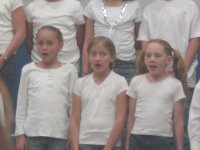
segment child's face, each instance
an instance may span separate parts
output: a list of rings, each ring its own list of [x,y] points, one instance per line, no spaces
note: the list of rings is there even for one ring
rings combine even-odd
[[[161,44],[154,42],[150,43],[149,43],[146,48],[145,51],[144,61],[146,66],[149,73],[153,75],[161,75],[166,72],[166,68],[167,66],[171,61],[171,56],[168,56],[165,51],[164,47]]]
[[[104,47],[104,46],[101,42],[97,44],[92,47],[89,53],[89,61],[92,68],[95,73],[105,73],[110,71],[110,64],[114,62],[115,57],[113,53],[112,55],[108,49]]]
[[[38,33],[36,41],[37,49],[42,59],[42,61],[48,63],[48,62],[52,62],[57,60],[57,54],[62,47],[63,45],[63,43],[59,41],[58,37],[57,39],[57,34],[53,31],[47,29],[43,29],[45,30],[42,30]]]

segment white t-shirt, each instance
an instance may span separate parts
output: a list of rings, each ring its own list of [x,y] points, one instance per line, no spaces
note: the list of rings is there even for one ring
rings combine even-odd
[[[82,5],[83,8],[85,8],[87,4],[90,0],[78,0]]]
[[[72,0],[63,0],[56,2],[50,2],[46,0],[35,0],[29,4],[26,8],[26,18],[28,22],[33,24],[34,47],[33,48],[31,57],[34,62],[37,61],[41,60],[36,47],[36,42],[35,40],[37,31],[43,26],[46,25],[51,25],[56,27],[60,29],[63,35],[64,43],[63,49],[58,53],[58,60],[62,61],[62,62],[75,64],[77,67],[80,56],[80,52],[78,46],[77,47],[76,32],[76,26],[74,25],[79,25],[84,23],[83,10],[81,5],[78,1]]]
[[[134,43],[135,45],[134,36],[134,31],[135,23],[137,23],[141,21],[142,8],[138,0],[130,1],[126,2],[127,6],[123,5],[118,7],[112,7],[104,6],[104,11],[102,8],[102,0],[91,0],[86,7],[84,14],[87,17],[93,20],[94,20],[94,36],[105,36],[111,38],[114,43],[116,50],[118,59],[126,61],[131,61],[135,59],[135,52]],[[105,10],[107,13],[107,17],[105,17]],[[119,19],[119,23],[116,23],[118,19]],[[122,13],[122,15],[120,18],[120,13]]]
[[[189,136],[190,140],[190,142],[191,150],[199,150],[200,146],[200,131],[199,133],[200,129],[200,81],[199,81],[196,86],[194,91],[192,100],[189,114],[188,131]]]
[[[16,135],[26,134],[26,135],[31,137],[38,136],[44,136],[65,139],[67,139],[68,134],[69,120],[69,115],[71,107],[71,102],[72,90],[75,83],[78,77],[76,68],[71,64],[66,64],[56,69],[44,69],[37,67],[33,62],[23,67],[22,72],[19,88],[17,105],[16,118]]]
[[[117,95],[126,90],[128,85],[127,86],[127,82],[124,77],[121,76],[111,71],[107,78],[99,85],[95,83],[93,78],[93,74],[84,77],[79,79],[76,83],[75,87],[74,92],[77,96],[81,97],[81,120],[80,125],[79,142],[80,144],[105,145],[108,139],[112,129],[115,121],[116,111],[116,100]],[[116,146],[120,146],[120,142],[119,140]]]
[[[180,81],[170,76],[166,78],[159,82],[153,82],[149,81],[146,77],[146,74],[135,76],[132,80],[128,89],[127,94],[129,96],[136,99],[136,100],[135,122],[132,131],[133,134],[147,135],[151,135],[171,137],[173,136],[173,112],[174,104],[181,99],[186,97],[185,96],[183,91],[183,87]]]
[[[173,0],[169,1],[163,0],[155,0],[151,3],[144,9],[142,22],[140,28],[139,34],[138,36],[138,40],[147,41],[159,38],[168,41],[173,48],[179,50],[183,58],[185,58],[185,56],[188,46],[189,41],[191,38],[200,37],[200,20],[198,8],[192,0]],[[190,87],[194,87],[196,82],[196,67],[198,63],[197,59],[195,59],[188,72],[189,85]]]
[[[14,35],[14,29],[12,19],[12,12],[23,5],[21,0],[1,0],[0,3],[0,54],[3,54],[6,49],[8,46]]]

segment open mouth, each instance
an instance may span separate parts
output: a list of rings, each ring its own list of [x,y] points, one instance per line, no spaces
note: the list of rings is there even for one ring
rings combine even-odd
[[[148,68],[152,70],[154,70],[158,67],[155,65],[149,65],[149,67]]]
[[[95,64],[95,68],[100,68],[101,66],[101,64]]]
[[[42,56],[47,57],[48,55],[48,53],[42,53]]]

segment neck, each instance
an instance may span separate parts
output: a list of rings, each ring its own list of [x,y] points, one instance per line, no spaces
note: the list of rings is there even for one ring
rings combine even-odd
[[[104,0],[104,3],[108,6],[118,6],[123,5],[121,4],[125,1],[123,0]]]
[[[38,63],[38,66],[45,69],[54,69],[58,68],[62,65],[61,62],[60,62],[56,60],[57,61],[51,62],[46,62],[42,61]]]
[[[167,77],[170,75],[166,73],[162,74],[153,75],[149,73],[147,73],[147,77],[150,81],[155,82],[161,81]]]
[[[94,81],[97,83],[95,84],[100,84],[101,83],[106,79],[110,72],[110,70],[106,71],[108,72],[100,73],[94,73],[96,72],[93,73]]]

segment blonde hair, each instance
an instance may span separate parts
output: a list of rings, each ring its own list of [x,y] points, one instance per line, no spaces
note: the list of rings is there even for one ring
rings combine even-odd
[[[184,62],[179,52],[180,51],[175,50],[171,47],[169,43],[164,40],[160,39],[155,39],[149,41],[146,46],[151,43],[157,43],[163,46],[165,51],[168,56],[172,56],[173,60],[173,65],[172,67],[175,78],[176,78],[181,81],[181,82],[183,86],[185,94],[186,93],[188,93],[187,78],[187,74],[185,70],[185,67]],[[147,73],[148,71],[144,62],[145,52],[145,50],[141,50],[137,52],[136,56],[136,75]]]

